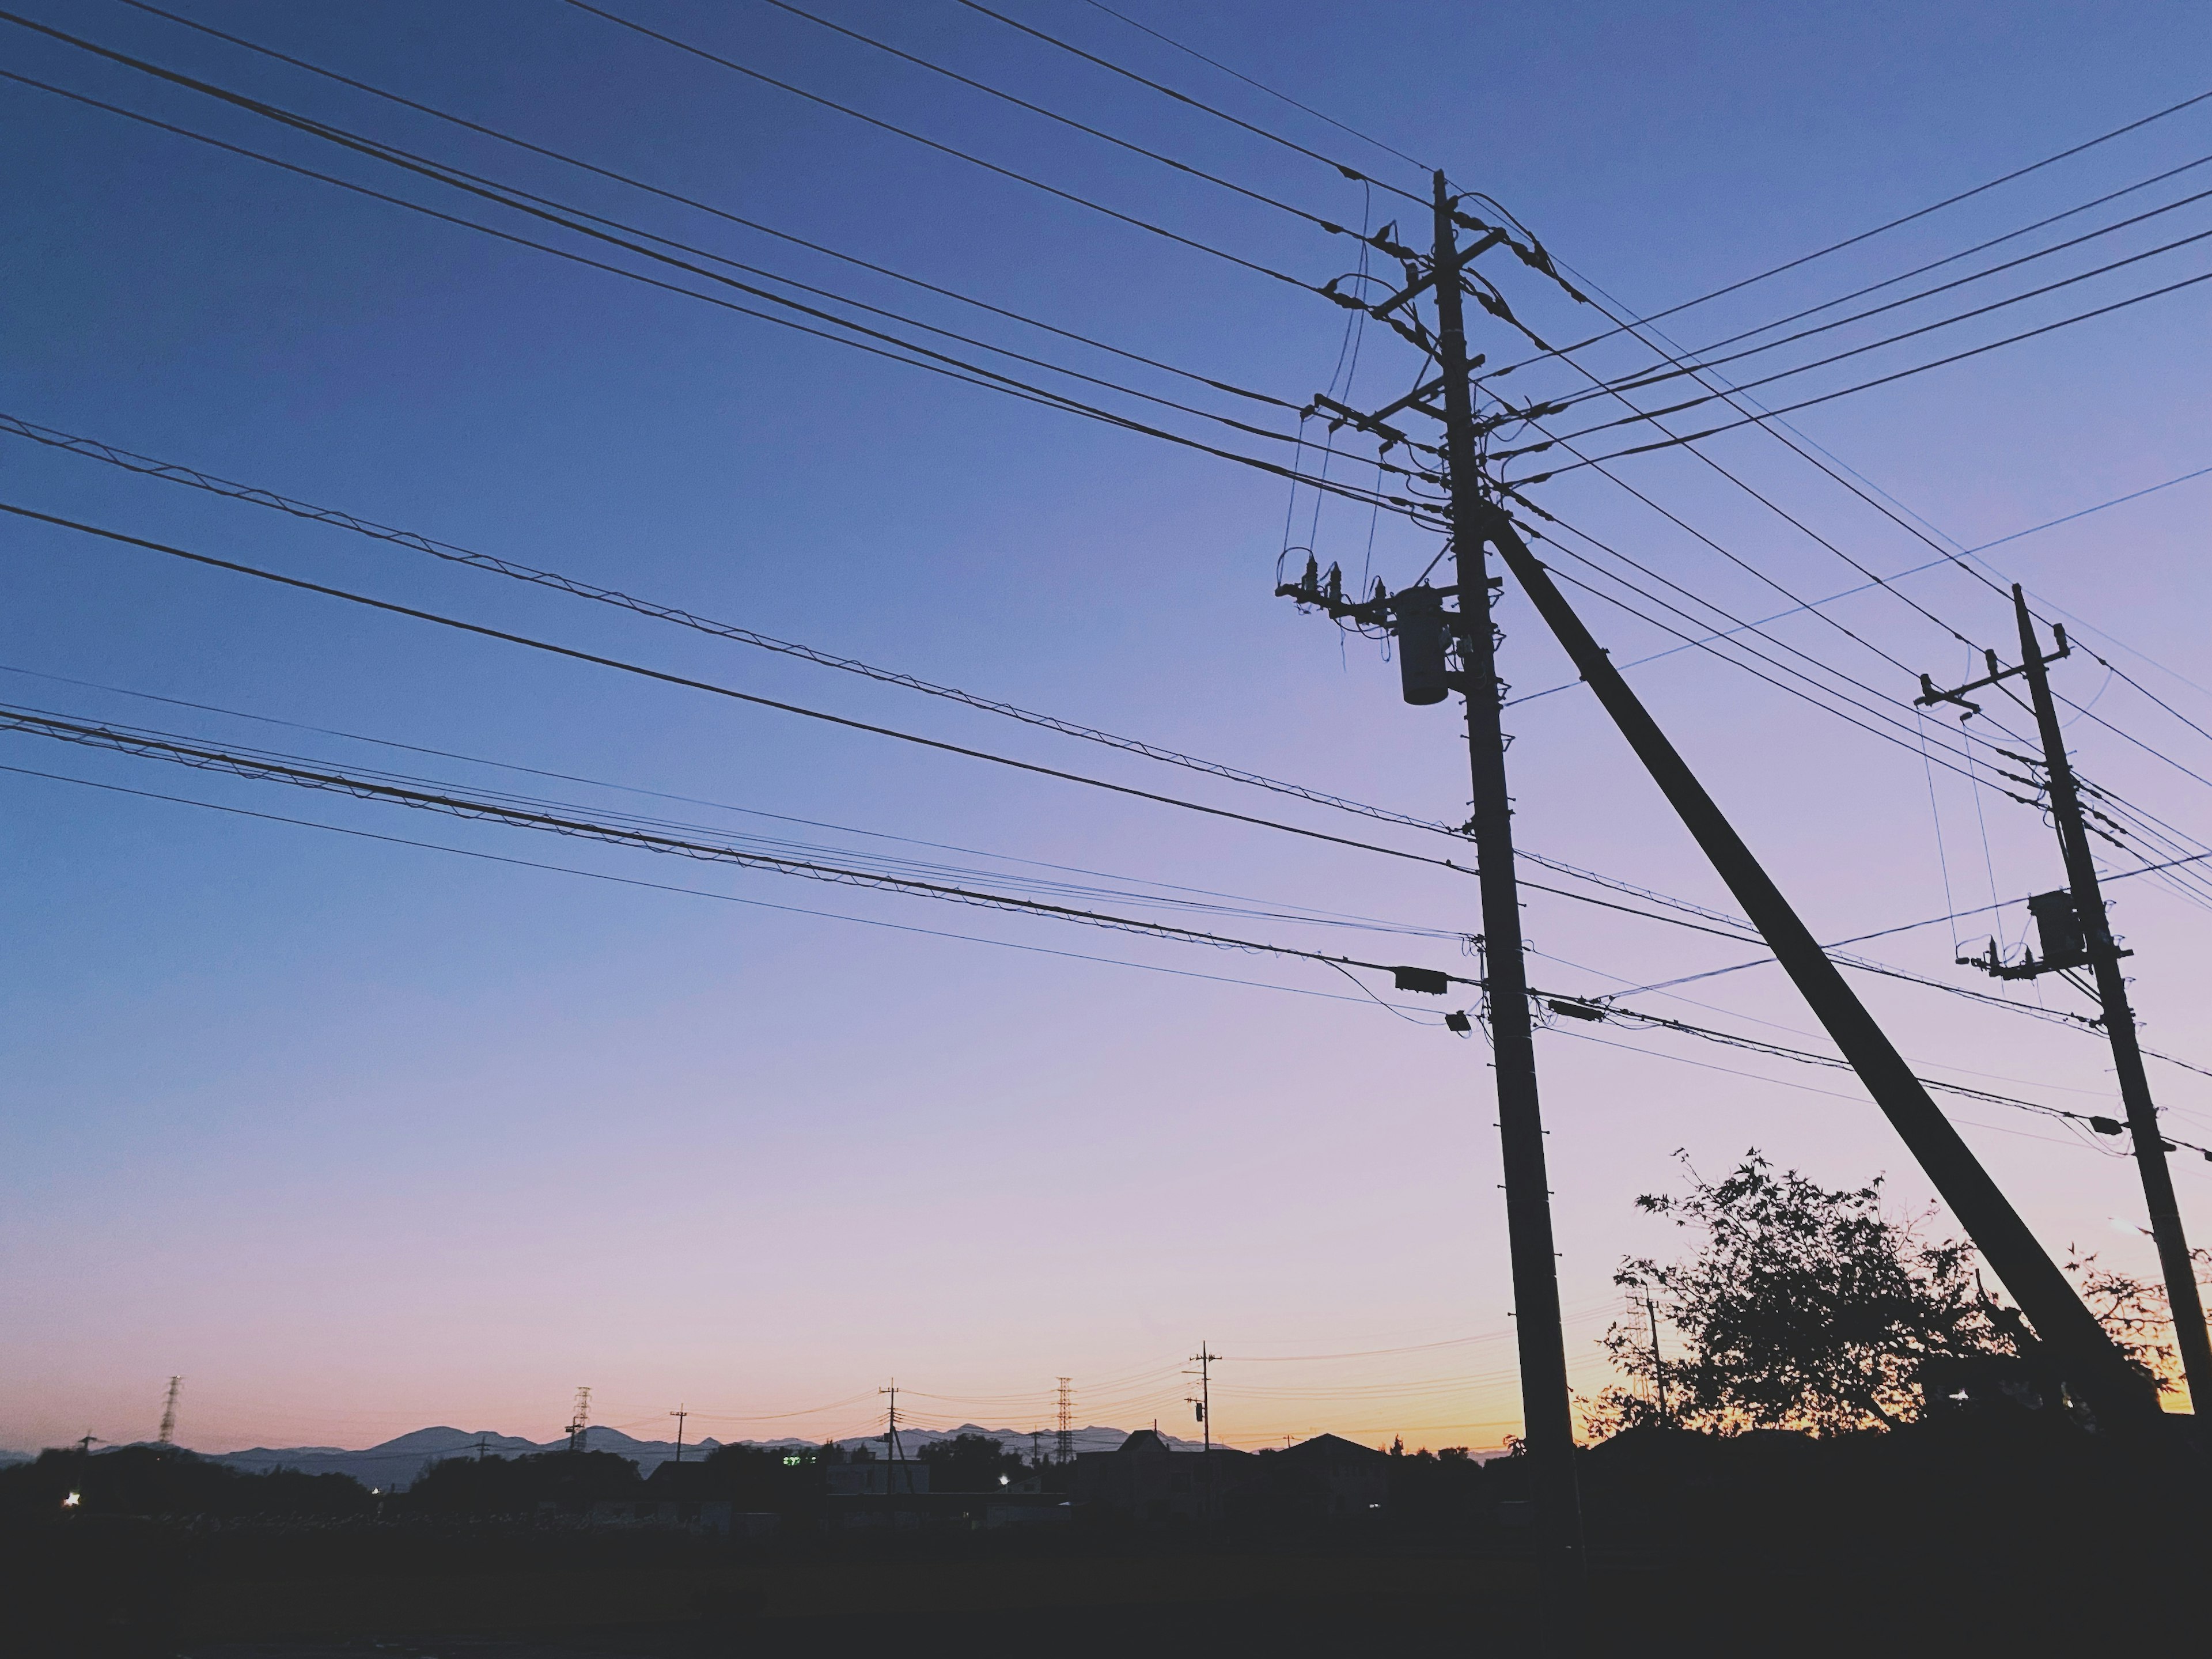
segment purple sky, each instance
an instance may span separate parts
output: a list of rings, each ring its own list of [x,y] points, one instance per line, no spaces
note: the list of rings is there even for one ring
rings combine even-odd
[[[1190,1427],[1182,1360],[1204,1340],[1230,1359],[1215,1372],[1216,1431],[1494,1446],[1518,1424],[1489,1079],[1480,1045],[1379,1010],[1341,975],[1283,961],[839,889],[189,771],[9,734],[0,1242],[0,1447],[150,1437],[167,1377],[182,1374],[180,1438],[206,1448],[364,1443],[432,1421],[538,1437],[594,1389],[594,1419],[722,1437],[860,1431],[895,1374],[924,1422],[1050,1419],[1055,1377],[1075,1378],[1078,1420]],[[1286,538],[1397,586],[1436,551],[1413,529],[1279,479],[967,386],[413,215],[14,83],[0,83],[1,412],[1170,747],[1424,817],[1463,813],[1458,719],[1401,704],[1395,665],[1269,595]],[[1650,313],[1904,214],[2203,90],[2201,8],[1881,5],[1819,13],[1755,6],[1120,8],[1502,200],[1583,278]],[[813,845],[1121,890],[1132,881],[1448,931],[1477,927],[1472,884],[1430,868],[1142,803],[704,696],[15,520],[6,529],[0,702]],[[1291,403],[1332,383],[1345,313],[1290,286],[1116,223],[545,0],[351,9],[178,0],[198,20],[751,219]],[[1947,546],[1974,547],[2205,467],[2205,286],[1790,416],[1803,441]],[[1632,678],[1823,939],[2004,901],[2016,941],[2027,893],[2062,884],[2039,817],[1702,651]],[[1436,840],[1171,769],[920,696],[433,561],[15,440],[0,451],[0,499],[763,695],[1177,796],[1425,852]],[[1714,1174],[1753,1146],[1836,1184],[1888,1174],[1899,1213],[1928,1202],[1926,1182],[1848,1075],[1611,1026],[1539,1037],[1570,1350],[1578,1386],[1607,1381],[1596,1340],[1624,1253],[1678,1248],[1636,1194],[1684,1180],[1675,1151]],[[1055,127],[753,1],[625,0],[616,9],[866,112],[1317,283],[1353,263],[1349,240]],[[1738,616],[1763,617],[1936,555],[1757,431],[1710,454],[1766,496],[1670,451],[1620,465],[1702,542],[1619,488],[1577,472],[1543,488],[1547,509]],[[27,14],[119,50],[754,264],[1286,431],[1279,411],[1235,401],[478,139],[110,1],[26,0]],[[2211,477],[1990,550],[1984,573],[2022,581],[2129,677],[2212,727],[2203,623]],[[1411,222],[1323,167],[1027,40],[954,3],[823,0],[823,15],[1251,187],[1355,225]],[[1525,848],[1720,909],[1731,907],[1586,693],[1565,690],[1509,712]],[[2212,154],[2212,103],[1662,325],[1701,347]],[[1759,647],[1911,726],[1921,672],[1967,678],[2009,607],[1956,565],[1798,616]],[[2134,1168],[2062,1122],[1949,1103],[1970,1141],[2052,1249],[2148,1271]],[[1899,1047],[1935,1074],[2075,1111],[2112,1109],[2099,1042],[2058,1025],[1862,975]],[[2212,742],[2082,653],[2057,669],[2078,763],[2181,843],[2199,834]],[[71,49],[10,30],[18,73],[451,210],[465,199]],[[1528,895],[1534,982],[1584,995],[1695,974],[1752,954],[1724,941],[1540,893]],[[2211,1065],[2202,905],[2155,876],[2113,888],[2148,1041]],[[1424,176],[1382,152],[1073,0],[1033,0],[1023,18],[1410,189]],[[2212,270],[2201,244],[1780,384],[1778,406]],[[1731,368],[1749,380],[2212,227],[2197,203],[1960,292]],[[1635,1006],[1701,1024],[1823,1048],[1772,969],[1647,994]],[[1474,971],[1450,941],[1243,916],[1192,925],[1384,961]],[[1867,304],[2212,188],[2212,168],[2182,173]],[[1571,680],[1540,623],[1508,593],[1501,664],[1517,696]],[[1948,925],[1865,947],[1881,961],[1973,989]],[[1486,266],[1549,338],[1591,332],[1591,319],[1511,261]],[[2212,1146],[2212,1084],[2162,1065],[2172,1132]],[[1648,623],[1577,594],[1618,661],[1676,643]],[[1370,329],[1354,402],[1403,391],[1413,358]],[[2176,1164],[2185,1218],[2212,1234],[2212,1165]],[[486,856],[362,838],[56,780],[213,803]],[[1537,365],[1496,385],[1522,398],[1577,389]],[[412,755],[244,715],[474,757]],[[1483,321],[1475,344],[1508,362],[1516,337]]]

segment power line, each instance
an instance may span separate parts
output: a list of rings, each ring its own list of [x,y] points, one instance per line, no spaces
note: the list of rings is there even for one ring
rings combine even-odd
[[[1606,388],[1574,393],[1552,402],[1573,407],[1616,391],[1641,390],[1692,374],[1697,369],[1711,370],[1859,322],[2017,268],[2212,198],[2209,189],[1961,277],[1717,358],[1707,355],[1726,341],[1684,354],[1688,361],[1661,371],[1610,382]],[[2203,240],[2203,234],[2182,239],[1919,328],[1856,348],[1852,351],[1796,367],[1765,380],[1731,384],[1730,390],[1740,392],[1865,351],[1869,351],[2014,304]],[[1686,404],[1650,411],[1646,418],[1675,413],[1693,404]]]
[[[1850,386],[1696,432],[1613,451],[1519,481],[1522,488],[1602,462],[1694,443],[1714,436],[1891,384],[2130,307],[2212,280],[2212,271],[2206,271],[2057,321]]]
[[[1562,354],[1573,352],[1637,326],[1650,325],[1753,285],[1906,225],[2045,168],[2212,99],[2209,89],[1937,202],[1660,311],[1634,319],[1632,323],[1619,323],[1605,333],[1559,349]]]
[[[2212,467],[2205,467],[2022,529],[1957,552],[1945,551],[1938,557],[1811,601],[1759,618],[1746,627],[1763,627],[1806,611],[1814,610],[1934,568],[1954,565],[1960,557],[1971,557],[1993,548],[2056,527],[2182,483],[2212,474]],[[1620,665],[1624,670],[1641,666],[1692,647],[1687,641]],[[1583,683],[1575,680],[1510,700],[1507,708],[1577,688]],[[1710,637],[1719,640],[1739,629],[1723,629]],[[2113,666],[2100,657],[2094,659],[2107,668]],[[2121,678],[2132,686],[2137,684],[2122,673]],[[0,415],[0,427],[10,418]]]
[[[0,68],[1,77],[425,216],[675,295],[967,384],[1093,420],[1225,460],[1423,521],[1427,505],[1410,497],[1387,495],[1334,481],[1304,478],[1292,468],[1190,438],[825,313],[833,325],[902,348],[896,350],[827,331],[799,321],[457,216]],[[553,221],[736,289],[754,292],[802,313],[808,307],[583,226]],[[1370,458],[1354,457],[1363,464],[1392,474],[1406,471]],[[542,219],[551,216],[515,200],[495,198]],[[441,174],[431,173],[438,181],[471,189]],[[372,145],[362,153],[388,160]]]
[[[1163,94],[1182,104],[1331,167],[1349,179],[1374,184],[1425,209],[1429,204],[1425,197],[1382,180],[1284,137],[1207,105],[1196,99],[976,3],[976,0],[958,0],[960,3],[1004,25]],[[584,0],[570,0],[570,3],[582,4]]]
[[[1462,832],[1444,823],[1384,809],[1079,725],[725,623],[715,623],[670,606],[463,548],[414,532],[400,531],[189,469],[0,414],[0,428],[55,447],[168,482],[190,485],[523,580],[530,581],[726,638],[933,695],[1158,761],[1382,821],[1462,838]],[[1516,848],[1516,856],[1562,874],[1747,930],[1749,925],[1613,878],[1554,860],[1526,848]],[[1587,903],[1605,902],[1536,882],[1523,884]],[[1647,914],[1626,906],[1608,906],[1632,915]],[[1462,872],[1467,866],[1443,860],[1443,866]]]
[[[1208,387],[1282,410],[1296,410],[1291,402],[1154,358],[929,282],[626,174],[534,143],[147,3],[147,0],[122,0],[125,3],[212,37],[496,141],[633,188],[870,272]]]
[[[421,533],[398,529],[133,452],[0,412],[0,431],[139,474],[288,514],[483,570],[628,611],[724,639],[915,691],[1104,746],[1385,822],[1456,836],[1449,825],[1363,803],[1123,736],[710,618],[653,600],[462,547]]]
[[[102,528],[2,501],[0,511],[100,538],[477,635],[656,681],[927,748],[1211,816],[1467,874],[1473,871],[1448,860],[1241,813],[841,716],[466,621]]]
[[[1314,285],[1281,271],[1182,234],[857,110],[679,39],[580,0],[568,0],[568,3],[592,15],[764,84],[769,85],[998,175],[1027,185],[1060,199],[1302,290],[1316,291]]]
[[[1747,394],[1761,387],[1992,313],[2212,238],[2210,228],[2039,287],[1889,336],[1750,380],[1729,383],[1725,390],[1709,390],[1705,395],[1654,410],[1576,429],[1537,447],[1680,413],[1717,399]],[[1569,407],[1595,398],[1650,387],[1669,379],[1716,370],[1722,366],[1878,313],[1873,310],[1710,362],[1675,362],[1666,372],[1608,383],[1565,400]],[[1509,459],[1534,449],[1503,452],[1497,459]],[[1903,306],[1929,295],[1920,295],[1892,303]]]
[[[767,4],[988,95],[1163,165],[1290,215],[1334,234],[1353,235],[1345,226],[1082,122],[831,21],[783,0],[763,0]]]
[[[1291,97],[1130,17],[1097,0],[1086,0],[1087,3],[1135,29],[1319,120],[1415,167],[1425,173],[1431,170],[1428,165],[1367,134]]]
[[[1366,1006],[1372,999],[1142,963],[788,904],[443,844],[22,767],[0,764],[0,773],[70,784],[106,793],[189,806],[258,821],[309,829],[389,845],[431,851],[522,869],[567,875],[613,884],[818,919],[831,920],[922,937],[991,946],[1060,958]]]
[[[1390,921],[1300,906],[1285,907],[1232,895],[1079,871],[1121,885],[1105,886],[860,852],[779,838],[740,835],[749,851],[775,858],[790,854],[864,860],[878,872],[896,877],[987,878],[1056,897],[1107,898],[1187,912],[1364,931],[1459,943],[1467,936],[1454,929]],[[328,763],[279,750],[227,745],[212,751],[206,738],[0,703],[0,728],[27,731],[137,752],[142,744],[152,758],[220,761],[222,767],[273,768],[278,774],[319,777]],[[664,834],[685,840],[730,833],[682,821],[588,809],[567,802],[500,791],[471,790],[472,808],[488,802],[541,819],[591,817],[595,835],[616,822],[623,833],[650,837]],[[439,800],[460,787],[438,778],[348,766],[346,781]],[[1067,866],[1039,866],[1063,872]]]
[[[981,367],[696,264],[629,238],[641,237],[664,246],[1025,363],[1214,422],[1271,441],[1292,443],[1291,437],[968,336],[601,216],[462,169],[81,40],[41,29],[83,50],[405,171],[791,311],[959,369],[1057,400],[1062,395],[1042,390]],[[1388,473],[1404,471],[1387,464],[1354,457]],[[558,252],[518,238],[508,238],[544,251]],[[0,20],[19,21],[0,11]]]
[[[2205,155],[2160,172],[1947,255],[1726,337],[1698,349],[1697,356],[1784,326],[1946,266],[2211,163],[2212,155]],[[1492,372],[1485,378],[1494,380],[1547,359],[1551,354],[1537,354]],[[1632,329],[1649,324],[1650,319],[1622,326]]]

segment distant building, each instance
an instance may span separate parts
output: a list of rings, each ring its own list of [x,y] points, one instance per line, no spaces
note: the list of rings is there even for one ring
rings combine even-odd
[[[1379,1513],[1388,1498],[1389,1459],[1385,1453],[1326,1432],[1267,1457],[1269,1495],[1305,1513],[1335,1520],[1350,1520]]]
[[[1108,1514],[1142,1522],[1186,1522],[1216,1518],[1249,1478],[1252,1455],[1218,1447],[1211,1454],[1175,1450],[1153,1430],[1142,1430],[1130,1435],[1115,1451],[1079,1453],[1076,1461],[1074,1494],[1077,1502]]]
[[[879,1496],[908,1496],[929,1492],[929,1466],[924,1463],[878,1460],[828,1466],[823,1471],[828,1495],[834,1497]]]

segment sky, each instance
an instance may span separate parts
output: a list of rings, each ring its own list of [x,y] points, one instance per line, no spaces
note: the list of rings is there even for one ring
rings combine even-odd
[[[1485,1050],[1375,975],[746,871],[209,773],[9,732],[0,750],[0,1447],[151,1437],[173,1374],[180,1440],[361,1446],[428,1423],[550,1437],[592,1389],[592,1420],[696,1436],[864,1432],[896,1377],[915,1421],[1045,1425],[1067,1376],[1079,1423],[1194,1425],[1185,1356],[1226,1356],[1212,1372],[1213,1431],[1242,1446],[1328,1429],[1372,1442],[1496,1447],[1518,1424],[1498,1162]],[[1459,822],[1468,798],[1458,717],[1408,706],[1374,642],[1272,597],[1280,562],[1409,582],[1437,551],[1433,533],[1277,474],[871,354],[225,150],[23,82],[0,81],[0,414],[838,654],[1422,819]],[[1420,233],[1417,204],[947,1],[820,0],[819,15],[1255,192],[1237,195],[757,1],[616,0],[606,9],[936,143],[935,149],[556,0],[374,7],[174,1],[179,15],[814,244],[813,249],[483,137],[113,0],[24,0],[23,15],[191,77],[706,252],[1262,429],[1243,432],[1001,356],[981,359],[1106,410],[1311,474],[1325,434],[1292,413],[1190,379],[1376,406],[1418,366],[1310,289],[1359,264],[1357,228]],[[2002,988],[1954,963],[1996,929],[2016,946],[2028,894],[2063,884],[2040,813],[1946,769],[1957,711],[1914,726],[1921,672],[1956,683],[2017,653],[2004,588],[2017,580],[2087,647],[2054,670],[2083,775],[2157,822],[2103,849],[2116,873],[2212,822],[2212,676],[2203,650],[2206,286],[2180,290],[1741,431],[1530,487],[1571,528],[1546,554],[1622,664],[1887,576],[1753,641],[1766,661],[1683,649],[1630,678],[1815,932],[1825,939],[2004,904],[1863,946],[1882,963],[2017,1003],[2079,1010],[2053,981]],[[2201,9],[1873,4],[1508,8],[1014,1],[1006,14],[1418,197],[1438,165],[1540,238],[1608,306],[1652,315],[2164,110],[2204,90]],[[861,857],[922,860],[1011,891],[1040,879],[1120,915],[1164,898],[1265,915],[1139,909],[1246,939],[1472,973],[1473,883],[1434,866],[1236,822],[836,726],[11,517],[0,543],[0,703]],[[1126,787],[1430,856],[1455,849],[1420,830],[1357,818],[0,434],[0,501],[678,676]],[[1932,1194],[1850,1076],[1619,1023],[1538,1034],[1571,1376],[1593,1394],[1625,1255],[1674,1255],[1692,1242],[1633,1201],[1719,1172],[1752,1149],[1836,1186],[1878,1176],[1894,1215],[1922,1217]],[[1815,398],[2203,273],[2212,171],[2185,172],[1798,327],[2180,204],[1987,281],[1729,365],[1740,383],[2132,255],[2149,257],[1758,391],[1768,408]],[[1500,601],[1516,836],[1525,848],[1695,904],[1734,908],[1545,631],[1510,589]],[[2212,154],[2212,102],[1656,324],[1695,349],[1965,250]],[[173,126],[758,310],[768,306],[16,27],[0,68]],[[2074,1113],[2113,1109],[2105,1048],[2079,1030],[1890,978],[1852,981],[1923,1071]],[[1946,1100],[1972,1146],[2052,1252],[2147,1273],[2135,1169],[2064,1121]],[[1528,892],[1536,986],[1589,996],[1732,966],[1755,953],[1708,934]],[[2212,1065],[2203,892],[2157,876],[2113,887],[2148,1042]],[[1824,1048],[1771,967],[1623,1000],[1660,1015]],[[1553,344],[1604,323],[1501,251],[1485,257],[1522,321]],[[2160,1062],[2153,1074],[2176,1138],[2212,1145],[2212,1083]],[[1563,398],[1589,383],[1556,359],[1488,382],[1493,394]],[[2212,1236],[2212,1166],[2193,1151],[2175,1164],[2185,1219]],[[968,295],[1152,360],[1150,366],[983,311],[884,273]],[[1480,312],[1472,335],[1497,370],[1527,341]],[[1617,338],[1581,355],[1618,377],[1656,361]],[[1593,455],[1644,441],[1635,426],[1577,442]]]

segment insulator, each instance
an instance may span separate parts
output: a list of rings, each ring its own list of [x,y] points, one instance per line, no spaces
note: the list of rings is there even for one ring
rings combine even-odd
[[[1340,566],[1333,562],[1328,574],[1326,587],[1326,596],[1332,604],[1340,604],[1342,599],[1342,580]]]
[[[1431,705],[1445,700],[1450,689],[1446,659],[1446,636],[1440,596],[1424,586],[1401,591],[1394,601],[1395,625],[1401,675],[1403,701],[1416,706]]]
[[[1299,586],[1303,591],[1310,593],[1317,593],[1319,586],[1319,574],[1316,556],[1310,554]]]

